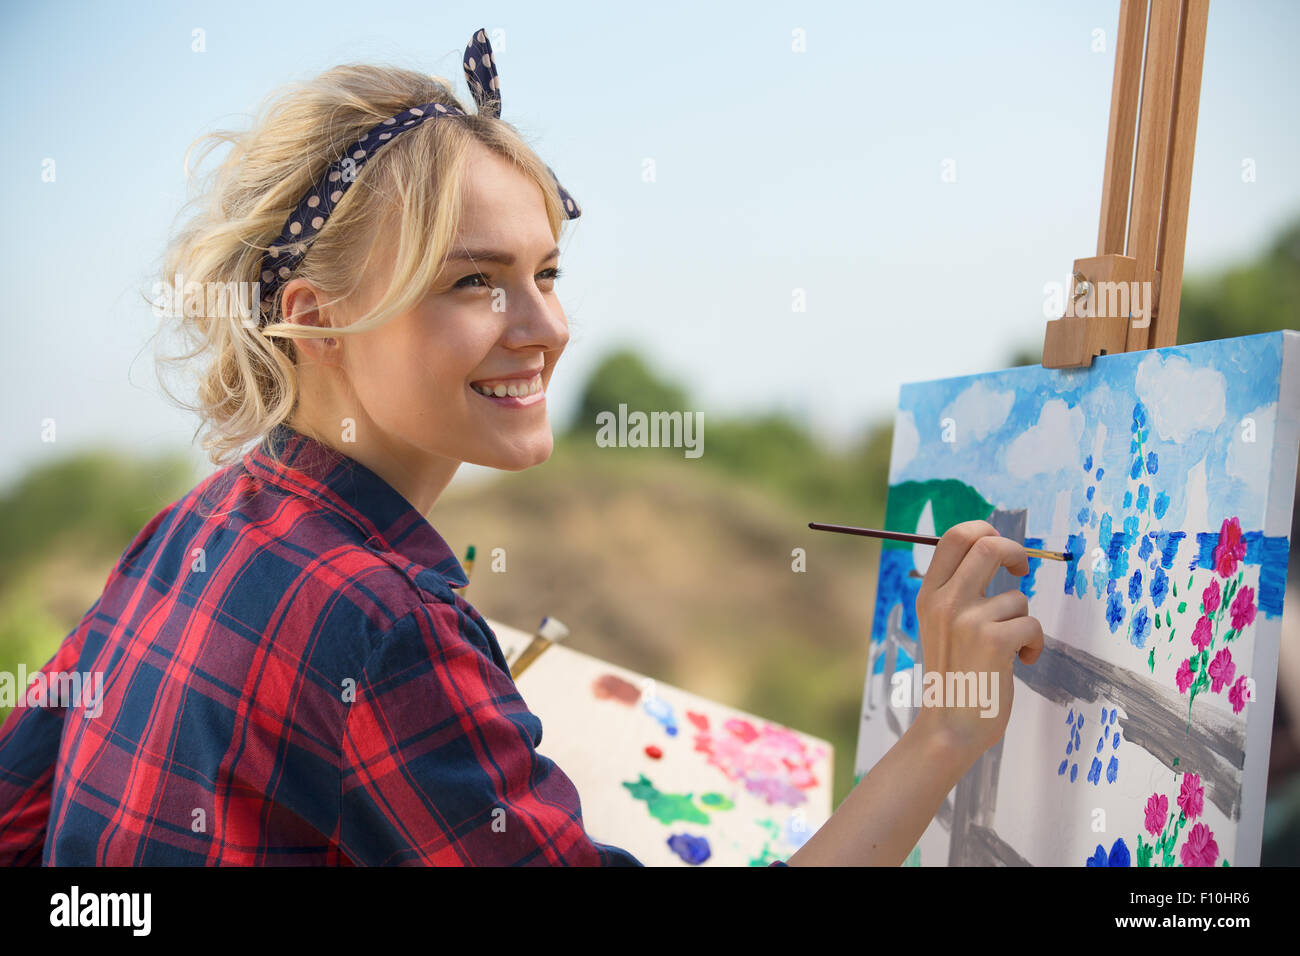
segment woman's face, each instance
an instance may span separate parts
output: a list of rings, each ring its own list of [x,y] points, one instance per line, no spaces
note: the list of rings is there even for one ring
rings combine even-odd
[[[422,460],[431,455],[446,464],[466,462],[507,470],[520,470],[546,461],[554,443],[547,414],[546,388],[568,339],[567,321],[554,289],[559,252],[547,221],[541,189],[505,159],[476,143],[465,181],[462,229],[432,292],[416,306],[379,328],[343,339],[342,366],[355,397],[388,453],[398,456],[409,467],[428,467]]]

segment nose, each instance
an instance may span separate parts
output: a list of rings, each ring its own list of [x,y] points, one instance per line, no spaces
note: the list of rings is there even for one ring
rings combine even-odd
[[[547,351],[562,349],[567,345],[569,334],[567,319],[556,297],[539,289],[531,280],[523,291],[509,294],[506,303],[507,327],[503,343],[512,348],[539,347]]]

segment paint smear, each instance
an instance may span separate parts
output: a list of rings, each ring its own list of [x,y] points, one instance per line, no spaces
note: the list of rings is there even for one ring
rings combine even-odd
[[[709,817],[694,805],[690,794],[670,794],[660,792],[644,774],[640,774],[637,783],[623,782],[622,785],[629,790],[634,799],[642,800],[646,802],[649,813],[666,825],[678,821],[692,823],[709,824]]]
[[[647,745],[644,749],[645,754],[653,759],[661,759],[663,755],[662,749],[654,745]]]
[[[779,803],[796,806],[807,802],[805,791],[817,786],[818,780],[813,770],[814,764],[825,756],[825,747],[810,748],[792,731],[766,723],[760,731],[748,720],[734,718],[725,722],[721,732],[702,732],[695,735],[695,751],[707,754],[707,762],[721,770],[728,779],[744,783],[746,790],[765,799],[769,805]]]
[[[734,808],[734,803],[723,794],[715,792],[712,792],[703,794],[698,798],[700,803],[704,804],[714,810],[725,810]]]
[[[705,731],[709,730],[709,721],[706,715],[689,710],[685,713],[691,722],[698,730]]]
[[[676,736],[679,729],[674,715],[672,706],[662,698],[653,697],[645,701],[643,707],[646,712],[662,725],[669,735]]]
[[[626,680],[613,674],[604,674],[592,683],[592,692],[597,699],[612,699],[628,706],[634,706],[641,697],[641,691],[637,686]]]
[[[671,850],[685,862],[694,865],[699,865],[711,857],[711,850],[707,838],[684,833],[672,835],[667,842]]]

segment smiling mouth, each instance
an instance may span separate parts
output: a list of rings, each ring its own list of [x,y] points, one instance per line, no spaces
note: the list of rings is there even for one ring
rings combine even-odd
[[[542,376],[540,371],[531,378],[485,378],[481,381],[469,382],[469,388],[498,405],[517,408],[535,405],[546,400],[546,390],[542,383]]]

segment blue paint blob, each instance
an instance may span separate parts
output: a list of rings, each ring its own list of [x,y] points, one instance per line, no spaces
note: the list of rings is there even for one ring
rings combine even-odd
[[[1107,862],[1107,867],[1129,867],[1131,864],[1129,851],[1122,838],[1116,840],[1110,852]]]
[[[1095,491],[1095,486],[1091,485],[1087,487],[1085,494],[1088,501],[1092,501],[1094,497]]]
[[[1073,752],[1073,740],[1067,743],[1066,754],[1068,758]]]
[[[1094,757],[1091,766],[1087,775],[1087,780],[1095,785],[1099,785],[1102,769],[1102,765],[1100,760]]]
[[[1057,774],[1063,776],[1066,770],[1068,764],[1068,760],[1062,760],[1058,768]]]
[[[1128,590],[1128,595],[1130,603],[1136,603],[1141,596],[1142,590],[1142,578],[1141,569],[1135,569],[1129,581]]]
[[[1123,499],[1122,508],[1127,509],[1132,505],[1132,491],[1126,491]]]
[[[1182,531],[1168,532],[1163,544],[1161,556],[1161,566],[1166,569],[1172,569],[1180,543],[1187,533]]]
[[[1090,453],[1085,459],[1083,466],[1083,471],[1089,471],[1092,467],[1092,463],[1093,459]]]
[[[1117,749],[1119,745],[1120,739],[1120,734],[1117,730],[1113,735],[1112,744],[1112,749]]]
[[[1095,474],[1095,479],[1099,481],[1101,480],[1104,474],[1104,468],[1098,467]]]
[[[683,833],[671,836],[667,841],[669,848],[684,861],[693,865],[699,865],[711,857],[711,850],[707,838]]]
[[[1130,478],[1137,479],[1142,469],[1142,461],[1140,457],[1135,456],[1130,472]]]
[[[1107,721],[1107,715],[1108,713],[1107,708],[1103,707],[1101,714],[1101,723],[1104,725]]]
[[[1096,849],[1093,855],[1086,860],[1086,867],[1106,867],[1108,864],[1108,856],[1103,846],[1099,844]]]
[[[1124,518],[1124,525],[1125,547],[1129,546],[1137,540],[1139,529],[1139,518],[1135,515],[1131,515]]]
[[[1085,505],[1078,513],[1076,517],[1079,524],[1086,525],[1088,522],[1090,511]]]
[[[1157,473],[1158,469],[1158,458],[1155,450],[1148,453],[1146,460],[1146,469],[1148,473],[1153,475]]]
[[[1125,616],[1122,597],[1117,591],[1113,591],[1109,596],[1107,606],[1106,618],[1111,634],[1115,632]]]
[[[1139,486],[1136,505],[1138,511],[1145,511],[1149,498],[1149,487],[1144,483]]]
[[[1106,773],[1106,778],[1108,783],[1114,783],[1117,777],[1118,767],[1118,762],[1116,757],[1112,755],[1107,766]]]
[[[1076,780],[1078,769],[1077,763],[1071,766],[1070,773],[1070,780],[1072,783]]]
[[[1143,605],[1134,616],[1130,636],[1131,643],[1138,648],[1144,647],[1145,641],[1150,630],[1151,623],[1147,608]]]
[[[1067,723],[1072,725],[1074,718],[1073,711],[1071,707],[1067,715]]]
[[[1105,739],[1104,734],[1099,738],[1095,752],[1100,753],[1103,747]]]
[[[1170,500],[1168,493],[1163,490],[1157,493],[1153,503],[1153,513],[1157,519],[1162,519],[1167,511]]]
[[[1168,592],[1168,578],[1164,569],[1159,566],[1155,566],[1150,585],[1150,594],[1155,608],[1160,608]]]
[[[1077,726],[1081,728],[1083,724],[1084,717],[1081,712],[1077,717]]]
[[[1146,424],[1146,408],[1140,400],[1134,405],[1133,416],[1134,425],[1140,427]]]
[[[1140,544],[1138,553],[1139,559],[1145,560],[1150,556],[1154,548],[1150,536],[1144,536]]]

